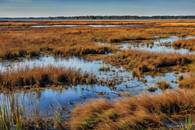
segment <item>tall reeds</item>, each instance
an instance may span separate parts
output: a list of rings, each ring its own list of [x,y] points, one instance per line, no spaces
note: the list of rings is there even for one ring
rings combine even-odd
[[[57,68],[49,66],[47,67],[39,67],[31,69],[27,68],[22,69],[22,70],[7,72],[1,74],[0,77],[0,83],[2,87],[11,88],[9,89],[16,88],[22,88],[25,86],[44,87],[48,86],[49,85],[68,85],[87,84],[95,84],[97,81],[95,76],[91,74],[89,74],[85,72],[81,72],[80,70],[69,69],[61,68],[63,67]]]

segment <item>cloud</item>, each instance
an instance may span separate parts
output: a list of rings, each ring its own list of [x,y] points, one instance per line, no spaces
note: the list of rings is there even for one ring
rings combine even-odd
[[[7,16],[48,16],[69,15],[190,15],[195,14],[195,0],[0,0],[0,17]]]

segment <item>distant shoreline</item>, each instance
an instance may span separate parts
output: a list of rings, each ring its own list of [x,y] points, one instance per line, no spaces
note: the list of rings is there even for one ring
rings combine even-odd
[[[14,18],[8,17],[3,17],[1,18],[0,16],[0,21],[24,21],[41,20],[148,20],[157,19],[155,20],[162,19],[195,19],[195,15],[193,16],[71,16],[67,17],[63,16],[53,17],[12,17]]]

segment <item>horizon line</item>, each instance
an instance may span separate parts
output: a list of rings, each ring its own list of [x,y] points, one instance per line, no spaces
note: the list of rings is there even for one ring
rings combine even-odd
[[[60,16],[13,16],[15,17],[10,16],[6,17],[2,17],[0,16],[1,19],[12,19],[16,18],[14,19],[21,18],[25,18],[23,19],[27,18],[25,19],[36,18],[34,19],[39,18],[72,18],[87,17],[141,17],[139,18],[144,17],[149,17],[147,18],[152,17],[195,17],[195,15],[78,15],[66,16],[62,16],[58,15]]]

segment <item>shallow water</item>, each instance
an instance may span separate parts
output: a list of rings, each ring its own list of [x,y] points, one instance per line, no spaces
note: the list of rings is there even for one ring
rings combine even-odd
[[[80,69],[83,72],[88,72],[96,75],[99,79],[111,80],[120,79],[121,83],[117,85],[113,88],[107,86],[97,85],[85,85],[69,86],[65,86],[60,89],[53,89],[49,88],[38,91],[16,91],[15,93],[11,94],[0,93],[0,101],[6,101],[2,99],[8,99],[12,96],[24,107],[27,115],[32,113],[37,112],[43,117],[52,116],[57,108],[58,109],[63,111],[64,117],[67,117],[69,114],[65,112],[70,112],[75,104],[84,102],[91,99],[98,98],[104,98],[112,100],[118,98],[125,93],[125,94],[136,95],[140,94],[142,92],[146,91],[146,87],[152,86],[156,84],[159,80],[165,80],[169,82],[171,87],[173,88],[177,87],[177,75],[173,73],[168,73],[153,77],[148,75],[149,76],[144,76],[142,80],[139,80],[135,77],[133,77],[132,73],[127,71],[122,68],[118,68],[111,65],[107,65],[100,61],[88,61],[74,57],[67,59],[55,58],[51,56],[44,56],[38,59],[24,60],[17,62],[6,61],[0,64],[0,71],[4,72],[12,70],[12,71],[16,71],[23,68],[28,66],[29,68],[52,65],[50,66],[60,67]],[[106,72],[103,72],[99,70],[103,66],[110,67],[110,71]],[[156,91],[160,93],[160,90]]]
[[[172,36],[167,38],[162,38],[155,40],[154,40],[153,44],[149,45],[149,44],[142,43],[136,44],[131,44],[127,42],[124,42],[120,43],[120,48],[123,50],[131,49],[136,50],[146,51],[155,52],[171,53],[188,54],[195,54],[195,51],[191,51],[187,49],[176,49],[170,45],[174,42],[181,39],[186,40],[191,39],[195,39],[195,37],[193,36],[186,37],[184,38],[180,38],[176,36]]]

